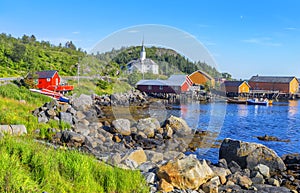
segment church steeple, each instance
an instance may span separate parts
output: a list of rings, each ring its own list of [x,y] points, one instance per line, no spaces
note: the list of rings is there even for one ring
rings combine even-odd
[[[146,53],[144,45],[144,38],[143,36],[142,47],[140,54],[140,60],[142,61],[146,59]]]

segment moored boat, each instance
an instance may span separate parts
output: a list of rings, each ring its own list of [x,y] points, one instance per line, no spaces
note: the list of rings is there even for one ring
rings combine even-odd
[[[256,98],[252,99],[248,99],[247,102],[248,105],[262,105],[267,106],[269,103],[268,99],[264,99],[260,100]]]

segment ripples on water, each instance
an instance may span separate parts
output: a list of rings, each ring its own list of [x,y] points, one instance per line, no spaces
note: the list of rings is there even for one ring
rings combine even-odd
[[[180,106],[179,110],[169,110],[167,114],[172,114],[184,118],[188,123],[190,127],[208,131],[219,132],[217,140],[222,140],[225,138],[229,138],[241,140],[249,142],[254,142],[263,144],[272,149],[280,156],[287,153],[300,153],[299,146],[300,148],[300,114],[299,110],[300,106],[300,101],[290,101],[286,102],[276,102],[271,106],[258,106],[238,104],[214,103],[203,104],[195,103]],[[207,151],[199,150],[200,154],[199,157],[207,159],[217,163],[218,158],[218,148],[211,148]],[[289,139],[291,142],[281,142],[261,141],[257,139],[257,136],[267,135],[265,134],[278,137],[280,139]]]

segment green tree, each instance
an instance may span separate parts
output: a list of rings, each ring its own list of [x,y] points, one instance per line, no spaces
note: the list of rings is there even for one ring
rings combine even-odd
[[[140,80],[142,79],[142,73],[135,71],[131,73],[128,77],[128,83],[133,86]]]

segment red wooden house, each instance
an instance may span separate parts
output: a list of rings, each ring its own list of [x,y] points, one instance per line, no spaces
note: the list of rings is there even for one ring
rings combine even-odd
[[[179,94],[188,91],[191,85],[191,84],[187,76],[185,75],[171,75],[169,79],[167,80],[140,80],[136,85],[139,90],[143,92],[150,93],[174,93]]]
[[[61,92],[65,92],[70,91],[74,89],[74,87],[70,85],[61,85],[61,79],[57,71],[55,70],[48,70],[46,71],[40,71],[36,72],[37,78],[37,85],[36,85],[38,89],[47,89],[53,91]],[[36,78],[31,75],[29,75],[28,78]]]

